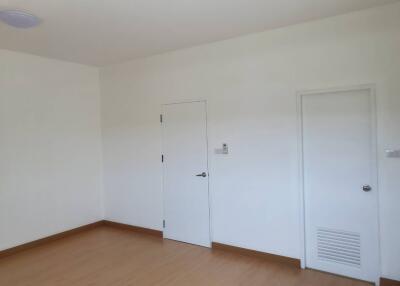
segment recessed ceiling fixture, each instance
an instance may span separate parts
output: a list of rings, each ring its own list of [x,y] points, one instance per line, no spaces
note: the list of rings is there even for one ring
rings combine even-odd
[[[41,20],[41,19],[34,15],[23,11],[17,10],[0,10],[0,20],[9,25],[13,27],[19,28],[23,28],[24,29],[34,27],[40,24]]]

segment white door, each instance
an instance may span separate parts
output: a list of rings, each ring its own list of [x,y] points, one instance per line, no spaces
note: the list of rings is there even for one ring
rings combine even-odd
[[[302,104],[303,159],[306,236],[306,267],[373,282],[377,280],[379,273],[378,217],[375,149],[374,114],[373,96],[370,88],[361,90],[341,91],[302,95]]]
[[[163,143],[164,165],[164,238],[210,247],[209,206],[208,181],[207,146],[206,102],[192,102],[190,103],[172,104],[163,106]]]

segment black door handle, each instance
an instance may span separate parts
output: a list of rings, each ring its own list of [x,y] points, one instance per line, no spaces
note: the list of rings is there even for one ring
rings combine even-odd
[[[206,172],[202,172],[204,173],[198,174],[195,176],[202,177],[206,177],[207,176]]]
[[[368,192],[372,190],[372,187],[369,185],[364,185],[362,189],[363,189],[364,192]]]

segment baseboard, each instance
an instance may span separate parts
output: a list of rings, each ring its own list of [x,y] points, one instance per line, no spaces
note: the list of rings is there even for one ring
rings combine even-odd
[[[288,264],[297,268],[301,268],[301,264],[299,259],[292,258],[278,255],[271,254],[263,252],[247,249],[233,246],[219,243],[215,242],[212,243],[212,248],[216,250],[221,250],[228,251],[244,255],[262,258],[271,261]]]
[[[388,279],[386,278],[381,278],[380,281],[380,286],[400,286],[400,281]]]
[[[103,221],[99,221],[94,223],[93,223],[79,227],[59,233],[40,239],[20,245],[8,249],[2,250],[0,252],[0,258],[14,254],[19,252],[39,246],[62,238],[88,230],[95,228],[99,226],[103,225]]]
[[[97,222],[86,225],[69,230],[59,233],[40,239],[0,251],[0,258],[4,257],[26,250],[66,237],[72,235],[101,226],[105,226],[104,225],[137,232],[155,236],[162,238],[163,234],[161,231],[140,227],[104,220],[102,220]]]
[[[130,225],[121,223],[114,222],[112,221],[105,220],[104,219],[103,224],[112,227],[116,227],[116,228],[128,230],[146,234],[155,236],[161,238],[163,237],[163,232],[161,231],[147,228]]]

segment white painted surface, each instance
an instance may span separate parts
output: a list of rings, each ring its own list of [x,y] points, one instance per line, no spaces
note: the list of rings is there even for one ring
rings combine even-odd
[[[371,90],[363,88],[345,91],[328,91],[319,93],[305,94],[301,95],[302,119],[302,132],[305,214],[306,240],[306,267],[373,282],[378,281],[380,276],[379,265],[378,189],[377,183],[375,133],[374,98]],[[363,191],[363,187],[369,185],[372,189],[368,192]]]
[[[396,4],[370,10],[248,36],[135,61],[101,70],[103,135],[105,168],[106,219],[162,230],[162,166],[160,162],[161,142],[159,121],[160,105],[165,103],[207,99],[208,111],[212,237],[214,241],[299,258],[301,250],[299,208],[296,105],[296,91],[371,83],[377,84],[378,141],[382,262],[382,274],[389,278],[400,279],[400,229],[400,212],[398,205],[400,198],[399,161],[385,157],[384,149],[396,149],[400,140],[400,83],[398,79],[400,72],[400,4]],[[223,143],[229,143],[229,155],[216,154],[212,151]]]
[[[83,1],[25,0],[1,0],[0,7],[18,8],[32,12],[44,20],[38,28],[27,31],[17,30],[0,23],[0,48],[20,51],[92,65],[105,65],[119,63],[136,58],[196,45],[275,28],[351,12],[397,1],[397,0],[242,0],[199,0],[195,1],[181,0],[137,0],[133,1],[119,0],[108,1],[88,0]]]
[[[98,71],[94,68],[36,57],[29,55],[0,50],[0,250],[14,246],[96,221],[102,218],[101,201],[101,138],[100,133]]]
[[[164,219],[166,224],[164,230],[164,238],[210,247],[209,199],[208,180],[207,143],[207,127],[206,102],[190,102],[192,103],[169,104],[163,106],[163,146],[164,164],[163,185]],[[207,177],[196,176],[204,172]]]

